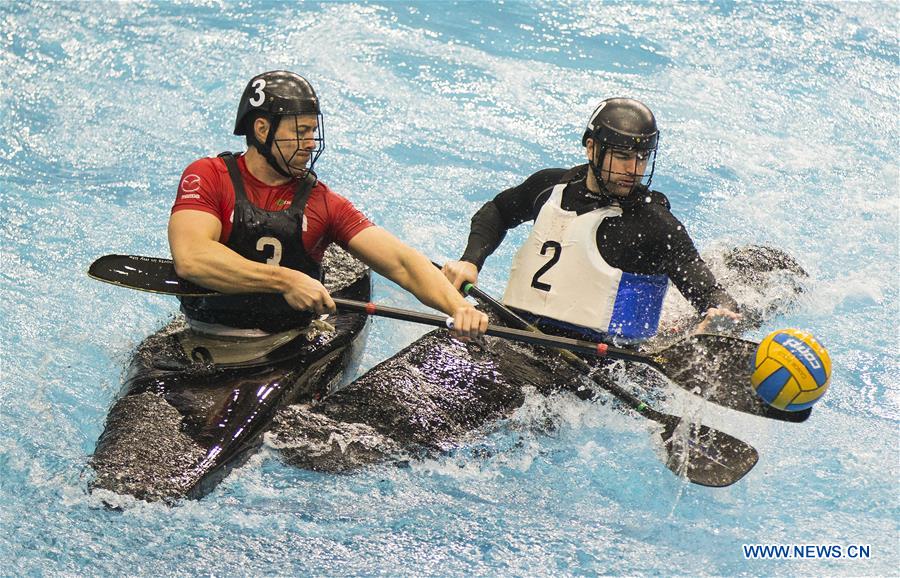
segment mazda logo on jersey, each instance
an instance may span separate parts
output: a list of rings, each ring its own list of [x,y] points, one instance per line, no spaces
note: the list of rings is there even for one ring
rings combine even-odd
[[[189,174],[184,177],[181,183],[181,188],[183,192],[189,193],[197,191],[200,189],[200,182],[201,180],[199,176],[194,174]]]

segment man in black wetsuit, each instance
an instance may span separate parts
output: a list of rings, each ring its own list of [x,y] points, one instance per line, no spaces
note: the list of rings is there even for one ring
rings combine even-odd
[[[657,333],[663,300],[670,280],[704,317],[697,329],[703,331],[713,324],[732,323],[740,318],[735,301],[724,291],[698,253],[684,226],[672,215],[666,195],[648,188],[654,171],[659,133],[653,113],[641,102],[626,98],[603,100],[593,114],[582,139],[588,163],[569,169],[547,169],[537,172],[520,185],[503,191],[474,215],[467,246],[460,261],[447,262],[443,271],[457,288],[467,281],[474,283],[487,257],[499,246],[508,230],[533,219],[533,231],[514,259],[503,302],[548,332],[627,345],[642,342]]]

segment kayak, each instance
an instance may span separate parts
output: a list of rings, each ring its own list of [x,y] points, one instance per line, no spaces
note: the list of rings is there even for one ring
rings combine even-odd
[[[309,328],[253,338],[212,335],[189,329],[182,315],[142,342],[134,354],[120,394],[112,407],[90,463],[94,473],[91,490],[105,490],[150,501],[203,497],[234,468],[245,462],[262,443],[262,434],[269,428],[278,410],[292,404],[326,396],[357,364],[365,342],[367,318],[364,314],[340,312]],[[372,283],[368,269],[349,255],[337,248],[329,250],[324,260],[325,285],[335,297],[369,300]]]
[[[452,450],[481,426],[510,415],[523,404],[528,390],[546,394],[567,390],[584,393],[585,375],[550,350],[489,337],[467,343],[451,339],[446,329],[428,333],[343,388],[320,399],[287,407],[277,414],[266,444],[278,450],[284,461],[294,466],[325,472],[347,472],[366,465],[388,461],[403,462]],[[698,321],[685,302],[668,304],[659,336],[644,346],[650,350],[670,345],[669,353],[683,357],[682,388],[699,391],[726,405],[745,399],[743,411],[762,414],[767,407],[746,386],[744,376],[757,344],[742,340],[728,340],[728,348],[709,355],[683,338]],[[768,247],[750,246],[731,250],[707,259],[725,288],[739,301],[745,316],[744,330],[756,327],[793,307],[802,291],[806,273],[788,254]],[[640,383],[641,397],[663,398],[667,379],[644,364],[627,363],[629,380]],[[702,380],[723,371],[731,388],[713,387],[706,393]],[[593,372],[595,377],[615,379],[602,370]],[[687,345],[670,346],[679,340]],[[691,374],[702,378],[692,381]]]

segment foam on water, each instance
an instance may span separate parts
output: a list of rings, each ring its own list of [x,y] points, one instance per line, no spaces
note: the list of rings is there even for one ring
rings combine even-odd
[[[34,2],[5,5],[0,14],[0,180],[1,347],[0,414],[5,439],[0,450],[0,557],[8,574],[425,575],[743,574],[891,575],[900,564],[897,443],[900,400],[898,345],[898,163],[896,6],[889,2],[781,3],[646,3],[567,0],[559,2],[365,3],[172,2],[84,3]],[[590,404],[568,395],[532,396],[513,416],[485,428],[447,455],[406,466],[378,465],[351,475],[328,475],[288,468],[266,447],[204,500],[171,508],[118,497],[122,512],[108,511],[99,497],[86,495],[86,466],[134,345],[165,322],[176,307],[173,299],[118,289],[90,281],[84,273],[91,260],[107,252],[167,255],[165,224],[182,168],[195,158],[243,146],[230,132],[237,97],[252,74],[279,67],[307,74],[323,100],[328,148],[317,167],[322,179],[385,227],[438,261],[457,257],[464,245],[469,218],[485,201],[539,169],[580,163],[582,126],[599,99],[622,94],[641,98],[655,110],[663,133],[654,185],[665,193],[703,251],[753,242],[785,248],[811,275],[797,308],[751,334],[756,340],[777,327],[809,328],[832,353],[832,387],[806,424],[764,422],[675,395],[658,406],[672,413],[701,415],[705,422],[749,442],[760,451],[760,463],[744,480],[726,490],[701,489],[673,476],[661,461],[653,424],[617,411],[613,400]],[[871,543],[872,559],[755,561],[743,559],[741,543]],[[363,370],[415,340],[425,329],[381,319],[371,329]],[[520,227],[489,260],[479,284],[497,295],[502,289],[512,255],[527,233]],[[400,306],[417,306],[414,299],[379,277],[374,298]]]

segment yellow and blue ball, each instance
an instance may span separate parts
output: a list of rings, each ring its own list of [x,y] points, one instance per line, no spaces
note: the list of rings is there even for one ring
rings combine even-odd
[[[760,343],[755,356],[754,370],[751,377],[752,386],[762,399],[775,408],[790,411],[800,411],[810,407],[818,401],[826,391],[830,383],[831,362],[828,352],[810,333],[794,329],[783,329],[771,333]]]

